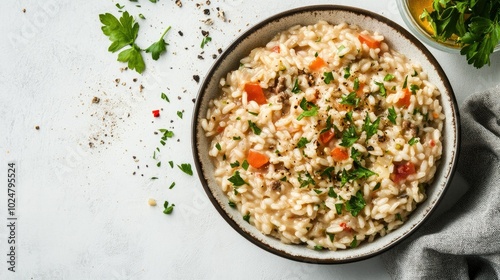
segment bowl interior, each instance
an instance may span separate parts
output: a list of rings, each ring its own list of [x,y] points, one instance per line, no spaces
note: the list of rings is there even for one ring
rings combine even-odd
[[[258,246],[272,253],[294,260],[315,263],[344,263],[368,258],[386,250],[400,241],[414,231],[430,214],[442,196],[450,181],[455,168],[459,144],[458,110],[453,92],[448,80],[440,66],[428,50],[411,34],[395,23],[374,13],[350,7],[331,5],[321,5],[298,8],[281,13],[263,21],[248,30],[232,43],[210,70],[201,86],[195,106],[192,125],[193,133],[192,143],[194,160],[201,182],[211,201],[224,219],[243,236]],[[274,37],[277,33],[295,25],[308,25],[317,23],[321,19],[333,24],[345,22],[357,25],[361,28],[382,33],[390,47],[407,56],[413,61],[419,62],[428,74],[429,80],[441,91],[441,103],[446,117],[443,132],[443,151],[442,158],[433,182],[427,190],[428,198],[416,208],[408,220],[398,229],[383,237],[377,237],[373,243],[364,243],[357,248],[337,251],[315,251],[300,245],[287,245],[274,238],[262,234],[256,228],[242,220],[240,212],[228,206],[228,199],[213,178],[214,166],[208,154],[210,140],[206,138],[200,123],[206,115],[209,101],[219,95],[219,81],[230,71],[238,68],[240,59],[248,55],[252,49],[264,45]]]

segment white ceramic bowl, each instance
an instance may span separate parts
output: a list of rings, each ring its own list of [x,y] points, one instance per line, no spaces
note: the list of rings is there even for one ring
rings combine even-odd
[[[206,76],[201,86],[195,106],[192,127],[192,142],[194,159],[199,177],[206,192],[215,207],[223,218],[241,235],[258,246],[277,255],[294,260],[313,263],[345,263],[364,259],[381,253],[410,235],[425,221],[441,199],[452,178],[458,156],[460,130],[457,104],[451,86],[441,67],[428,50],[411,34],[395,23],[377,14],[351,7],[328,5],[308,6],[287,11],[271,17],[257,24],[244,33],[234,42],[227,49],[215,63]],[[238,68],[240,59],[248,55],[252,49],[266,44],[275,34],[297,24],[306,25],[314,24],[321,19],[334,24],[345,22],[356,24],[366,30],[377,31],[385,36],[385,41],[394,49],[404,54],[414,61],[419,61],[428,74],[429,80],[438,87],[441,93],[441,102],[446,118],[444,124],[443,155],[434,180],[427,190],[427,199],[420,204],[401,227],[383,237],[377,237],[374,242],[364,243],[353,249],[334,251],[318,251],[309,249],[302,245],[287,245],[272,237],[264,235],[253,226],[241,219],[241,213],[227,205],[227,198],[214,179],[214,166],[208,154],[210,140],[205,137],[200,122],[206,115],[209,101],[219,94],[219,81],[230,71]]]

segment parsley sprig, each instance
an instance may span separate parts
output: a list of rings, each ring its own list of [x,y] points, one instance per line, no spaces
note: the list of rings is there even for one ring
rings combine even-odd
[[[500,43],[500,3],[497,1],[485,0],[434,0],[432,7],[433,11],[424,10],[420,17],[421,20],[426,19],[430,24],[434,32],[433,37],[437,40],[443,42],[457,36],[456,40],[461,49],[461,54],[466,56],[467,61],[475,67],[480,68],[487,64],[490,65],[490,55],[493,51],[496,45]]]

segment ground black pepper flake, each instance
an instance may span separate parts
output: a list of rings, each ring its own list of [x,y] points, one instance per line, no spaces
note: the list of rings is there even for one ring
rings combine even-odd
[[[182,31],[178,31],[178,33],[181,37],[182,36],[184,35]]]
[[[192,101],[194,104],[196,102],[196,98],[193,98]]]
[[[220,48],[217,50],[219,54],[222,54],[223,50]]]
[[[39,130],[40,128],[37,124],[35,127],[36,130]]]
[[[200,79],[199,75],[193,75],[193,79],[197,82],[195,83],[199,83]]]
[[[217,59],[217,55],[216,54],[212,54],[212,58],[215,59]]]
[[[196,56],[199,58],[197,59],[204,60],[204,57],[201,55]]]
[[[210,10],[208,9],[204,9],[204,11],[203,11],[205,15],[210,15]]]
[[[209,31],[201,30],[202,35],[205,37],[209,36]]]

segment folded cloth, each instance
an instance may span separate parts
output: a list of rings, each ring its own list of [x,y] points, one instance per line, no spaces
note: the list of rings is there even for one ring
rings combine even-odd
[[[457,170],[469,184],[470,188],[460,200],[447,211],[438,217],[431,219],[406,240],[381,256],[389,274],[395,279],[500,279],[500,86],[485,92],[473,95],[468,98],[461,109],[461,121],[462,141]],[[448,191],[454,191],[451,185]]]

